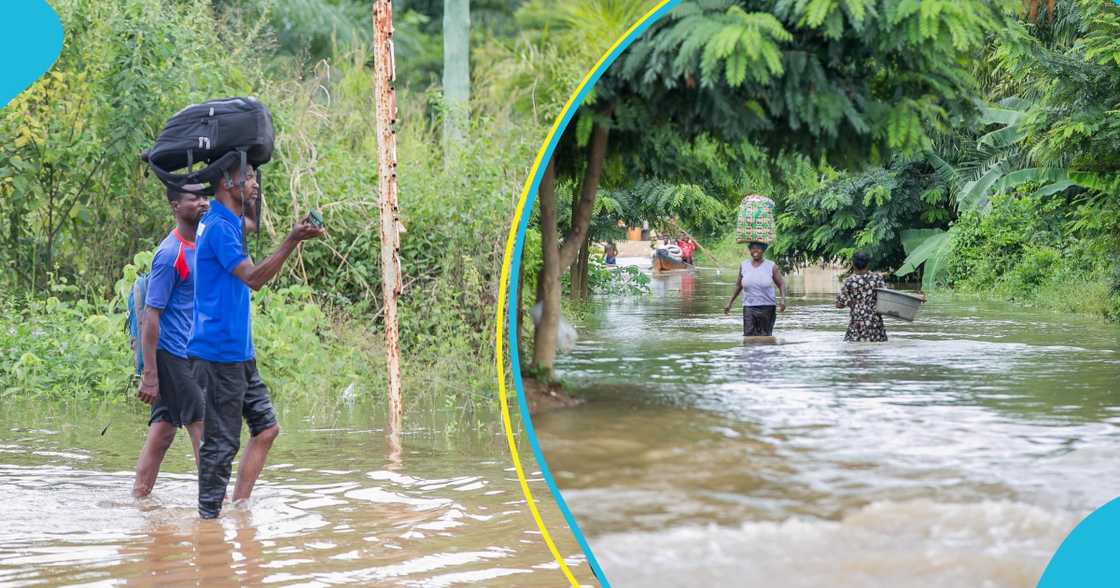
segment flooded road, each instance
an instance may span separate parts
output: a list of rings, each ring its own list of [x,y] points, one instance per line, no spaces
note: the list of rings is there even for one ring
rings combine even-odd
[[[282,432],[249,505],[226,509],[217,521],[199,521],[196,508],[197,486],[189,441],[182,432],[170,450],[151,498],[131,499],[132,473],[146,420],[139,407],[102,409],[87,406],[54,413],[50,407],[4,408],[0,422],[0,585],[220,585],[535,586],[559,586],[567,583],[535,528],[518,488],[503,438],[488,432],[456,432],[449,427],[415,429],[403,438],[404,451],[398,464],[388,459],[388,447],[382,430],[368,426],[380,412],[356,409],[334,417],[307,417],[307,412],[279,404]],[[551,531],[578,578],[591,586],[592,576],[537,473],[530,482]],[[109,419],[113,422],[104,437],[98,434]],[[528,468],[534,464],[530,456],[522,457]]]
[[[1054,549],[1082,517],[1120,493],[1120,328],[1089,318],[934,296],[912,324],[888,319],[888,344],[842,343],[848,313],[832,307],[832,296],[795,296],[775,327],[776,345],[743,344],[739,314],[722,315],[735,276],[702,271],[654,278],[652,296],[596,301],[575,351],[558,360],[557,370],[575,394],[592,400],[582,406],[533,419],[549,466],[613,586],[954,587],[1033,587]]]

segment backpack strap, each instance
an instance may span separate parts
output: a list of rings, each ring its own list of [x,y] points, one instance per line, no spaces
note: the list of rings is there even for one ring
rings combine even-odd
[[[223,173],[239,161],[245,162],[246,158],[244,150],[234,150],[228,152],[200,170],[177,174],[164,169],[149,157],[148,152],[144,152],[140,158],[147,163],[151,170],[167,187],[202,195],[213,195],[215,191],[213,184],[221,178]],[[210,184],[202,188],[185,189],[188,184]]]
[[[140,274],[132,285],[128,299],[129,320],[128,324],[131,343],[134,355],[135,374],[139,376],[143,369],[143,358],[141,340],[141,324],[146,306],[145,301],[147,289],[147,274]]]

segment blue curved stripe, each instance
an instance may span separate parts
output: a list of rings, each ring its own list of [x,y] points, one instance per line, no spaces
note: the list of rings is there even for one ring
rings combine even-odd
[[[520,270],[523,245],[531,210],[536,200],[541,179],[556,147],[565,130],[593,87],[618,56],[654,23],[679,4],[680,0],[671,0],[638,26],[625,38],[617,46],[592,74],[573,102],[571,108],[563,114],[561,121],[552,137],[534,177],[517,230],[512,258],[510,276],[516,276]],[[520,415],[535,458],[549,490],[587,559],[589,565],[603,587],[610,588],[609,583],[579,526],[562,496],[556,484],[540,448],[531,419],[523,387],[518,349],[516,344],[510,347],[511,368],[514,385],[517,391]],[[507,328],[509,340],[514,342],[518,341],[516,332],[519,289],[517,280],[510,279]]]
[[[1109,588],[1120,586],[1120,561],[1117,557],[1117,547],[1120,543],[1116,537],[1120,527],[1120,498],[1111,501],[1092,513],[1077,525],[1066,538],[1052,557],[1038,583],[1037,588],[1064,588],[1068,587],[1089,588]]]
[[[0,53],[6,57],[3,70],[0,74],[0,108],[8,105],[12,99],[29,87],[50,69],[60,55],[63,43],[63,29],[58,15],[45,0],[20,0],[16,2],[5,2],[4,17],[0,22]]]

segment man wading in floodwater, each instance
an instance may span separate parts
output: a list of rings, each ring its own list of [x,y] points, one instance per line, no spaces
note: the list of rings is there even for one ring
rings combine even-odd
[[[137,463],[136,476],[132,493],[134,497],[146,497],[152,490],[163,459],[174,438],[179,427],[185,427],[191,439],[196,465],[199,460],[199,445],[203,430],[204,400],[187,357],[187,344],[192,325],[194,301],[195,236],[200,219],[208,208],[207,197],[168,187],[167,197],[177,225],[160,244],[153,258],[145,299],[145,311],[140,334],[140,342],[143,367],[137,398],[151,406],[148,434]],[[184,186],[184,190],[198,190],[202,185]]]
[[[775,263],[765,259],[764,254],[768,244],[757,242],[751,242],[748,248],[751,259],[743,261],[730,299],[723,310],[727,315],[738,294],[743,291],[743,324],[744,336],[771,336],[776,319],[776,311],[785,312],[785,283],[780,271]],[[775,299],[775,285],[779,292],[780,300]]]
[[[240,463],[233,501],[249,498],[279,429],[266,387],[257,373],[250,321],[250,289],[257,290],[276,276],[301,241],[321,236],[324,231],[305,220],[298,222],[276,251],[259,264],[254,264],[245,252],[243,245],[244,226],[241,218],[258,189],[256,174],[250,165],[226,171],[216,185],[215,196],[198,229],[193,328],[186,352],[194,361],[195,372],[207,403],[199,467],[199,513],[202,518],[215,518],[219,515],[231,473],[232,462],[239,449],[242,418],[248,423],[251,437]]]

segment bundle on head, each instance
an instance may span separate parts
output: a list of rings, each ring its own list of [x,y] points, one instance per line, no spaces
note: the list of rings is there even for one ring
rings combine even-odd
[[[736,243],[770,243],[774,241],[776,235],[775,216],[775,202],[769,198],[759,195],[748,195],[742,200],[738,210],[736,233]]]
[[[188,106],[171,117],[158,137],[154,146],[141,154],[141,158],[168,188],[204,194],[214,194],[214,183],[230,170],[243,169],[248,165],[258,168],[271,160],[275,135],[271,113],[264,104],[252,97],[241,97],[208,101]],[[191,184],[208,186],[201,189],[187,189]],[[201,169],[193,170],[196,163],[206,164]]]

